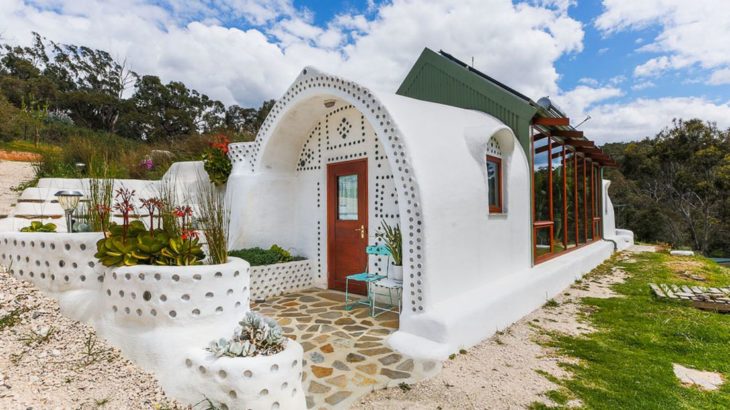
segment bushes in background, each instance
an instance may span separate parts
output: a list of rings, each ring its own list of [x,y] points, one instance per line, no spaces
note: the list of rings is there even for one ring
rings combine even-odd
[[[252,266],[258,266],[295,261],[306,259],[300,256],[292,256],[290,252],[275,244],[268,249],[263,249],[258,247],[236,250],[228,252],[230,256],[238,257],[247,261]]]

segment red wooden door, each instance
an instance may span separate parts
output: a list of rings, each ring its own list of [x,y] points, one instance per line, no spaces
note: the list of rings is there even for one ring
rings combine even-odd
[[[368,202],[367,159],[330,164],[327,168],[328,252],[328,288],[345,291],[346,275],[364,272],[368,262],[365,250],[368,243]],[[366,288],[362,282],[350,283],[350,292],[365,294]]]

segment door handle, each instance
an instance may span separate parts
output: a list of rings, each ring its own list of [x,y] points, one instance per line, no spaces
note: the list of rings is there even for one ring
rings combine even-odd
[[[367,229],[366,229],[364,225],[360,225],[362,226],[360,228],[356,228],[355,230],[360,232],[360,236],[362,240],[363,239],[365,238]]]

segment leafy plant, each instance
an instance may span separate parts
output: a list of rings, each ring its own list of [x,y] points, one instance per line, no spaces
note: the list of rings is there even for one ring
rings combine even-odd
[[[394,266],[402,266],[402,236],[400,227],[397,223],[393,228],[387,222],[383,220],[381,223],[380,229],[376,232],[376,237],[383,239],[386,247],[391,254]]]
[[[197,199],[200,215],[198,222],[200,228],[205,236],[211,261],[214,264],[221,264],[227,262],[228,252],[228,228],[230,220],[230,212],[226,206],[223,195],[210,183],[200,176],[198,179]]]
[[[235,328],[232,340],[222,338],[217,341],[212,341],[206,350],[210,351],[217,357],[227,356],[228,357],[240,357],[269,356],[280,352],[285,349],[286,339],[283,335],[283,331],[276,321],[255,312],[247,312],[243,320],[239,322],[240,327]]]
[[[191,227],[192,211],[191,207],[178,207],[174,210],[175,224],[174,234],[170,235],[167,230],[154,227],[154,216],[156,211],[161,213],[165,206],[162,200],[155,198],[143,200],[142,204],[150,214],[150,224],[147,228],[141,220],[129,221],[129,213],[133,208],[134,191],[119,189],[117,196],[117,202],[113,207],[123,213],[123,224],[112,223],[106,236],[97,242],[97,250],[95,257],[105,266],[131,266],[139,264],[146,264],[179,266],[196,265],[202,263],[205,255],[199,242],[198,235]],[[176,232],[181,232],[178,236]]]
[[[48,223],[44,224],[39,221],[32,221],[30,225],[21,229],[20,232],[56,232],[57,226],[52,223]]]
[[[203,155],[202,159],[204,162],[204,168],[208,175],[211,182],[217,186],[224,185],[227,181],[232,170],[232,164],[228,155],[228,147],[229,139],[224,135],[217,135]]]
[[[164,247],[160,252],[162,257],[156,260],[156,264],[161,265],[180,266],[197,265],[201,264],[205,256],[197,236],[190,238],[171,238],[168,242],[168,246]]]
[[[268,249],[263,249],[258,247],[236,250],[228,252],[230,256],[238,257],[247,261],[252,266],[258,266],[289,262],[294,261],[303,260],[304,258],[300,256],[292,256],[290,252],[277,245],[272,245],[272,247]]]

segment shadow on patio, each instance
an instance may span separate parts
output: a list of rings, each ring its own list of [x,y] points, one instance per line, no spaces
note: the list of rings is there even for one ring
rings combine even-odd
[[[303,381],[307,402],[307,408],[346,408],[370,391],[387,387],[394,387],[401,383],[413,383],[435,375],[440,371],[441,364],[435,361],[412,359],[394,351],[385,344],[388,335],[397,330],[399,322],[397,313],[386,312],[374,318],[369,315],[369,309],[363,305],[350,311],[344,310],[344,293],[330,290],[310,289],[269,299],[263,303],[254,304],[251,309],[278,320],[287,336],[298,341],[304,348],[304,368]]]

